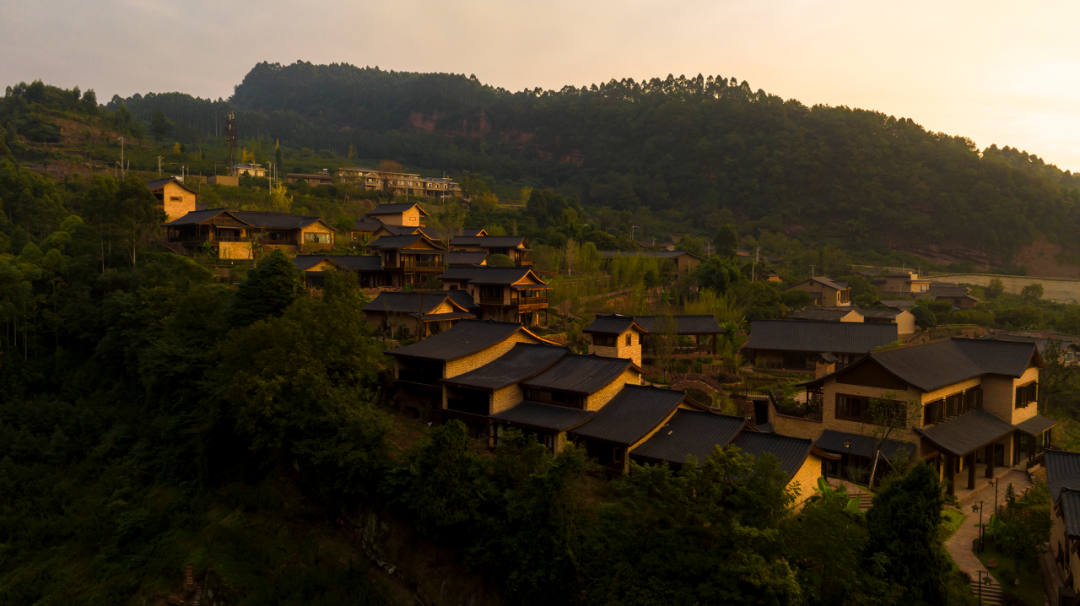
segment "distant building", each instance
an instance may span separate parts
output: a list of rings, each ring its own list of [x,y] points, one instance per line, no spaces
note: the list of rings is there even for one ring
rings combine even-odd
[[[266,177],[268,173],[267,169],[256,163],[238,163],[233,166],[234,174],[238,177],[245,174],[254,178]]]
[[[387,190],[396,195],[404,195],[421,196],[439,199],[449,197],[461,197],[462,193],[458,184],[450,179],[421,177],[417,174],[405,173],[389,173],[376,170],[357,167],[340,167],[335,172],[339,182],[363,186],[366,191],[382,191]]]
[[[818,306],[847,306],[851,304],[850,287],[846,282],[832,280],[826,277],[814,277],[792,286],[787,290],[795,290],[807,292],[814,296],[814,304]]]
[[[333,247],[335,230],[316,216],[302,216],[285,213],[254,211],[233,211],[222,209],[207,210],[190,212],[180,218],[164,224],[167,242],[181,245],[189,254],[204,244],[208,245],[219,259],[252,259],[256,250],[279,248],[294,254],[303,250],[327,250]]]
[[[744,348],[745,355],[751,359],[755,367],[766,368],[811,371],[816,370],[815,357],[821,354],[830,354],[836,357],[835,368],[842,368],[877,348],[894,343],[899,338],[898,327],[893,324],[873,324],[832,321],[794,320],[757,320],[752,322],[749,339]]]
[[[286,174],[285,179],[288,183],[306,183],[312,186],[329,185],[333,184],[333,178],[328,171],[325,169],[318,173],[309,174],[297,173],[290,173]]]

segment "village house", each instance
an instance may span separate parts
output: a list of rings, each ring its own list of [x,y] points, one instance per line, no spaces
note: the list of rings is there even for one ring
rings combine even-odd
[[[439,199],[450,197],[461,197],[462,193],[458,184],[450,179],[442,178],[422,178],[418,174],[404,173],[385,173],[377,170],[357,167],[340,167],[334,171],[340,183],[363,186],[366,191],[384,191],[387,187],[395,195],[402,195],[421,196]]]
[[[672,248],[672,250],[658,251],[601,251],[601,255],[605,261],[605,264],[609,269],[613,260],[622,257],[632,257],[655,258],[670,266],[669,270],[661,272],[669,276],[678,276],[687,275],[695,270],[702,261],[700,257],[686,251],[677,251]]]
[[[197,193],[189,188],[175,177],[147,182],[147,187],[154,196],[157,202],[155,208],[165,213],[165,222],[177,220],[188,214],[197,210]]]
[[[1076,366],[1080,361],[1080,336],[1068,335],[1051,331],[1041,331],[1037,330],[1019,331],[995,330],[979,338],[993,340],[1034,343],[1044,361],[1049,363],[1051,358],[1046,357],[1056,351],[1056,362],[1064,366]]]
[[[981,301],[970,294],[970,288],[950,283],[936,282],[932,282],[929,289],[916,297],[916,299],[938,301],[946,301],[950,303],[954,309],[961,309],[963,310],[973,308]]]
[[[788,475],[788,486],[793,489],[796,503],[800,503],[813,494],[826,463],[836,461],[839,457],[821,450],[809,439],[795,438],[768,432],[759,432],[742,417],[732,416],[680,407],[675,413],[646,440],[631,451],[631,458],[639,463],[665,463],[678,470],[692,456],[699,463],[712,454],[714,447],[726,448],[733,445],[746,454],[757,456],[767,452],[779,459],[779,468]]]
[[[815,359],[824,354],[829,354],[838,369],[852,363],[874,349],[892,344],[899,339],[898,325],[869,323],[803,320],[757,320],[752,322],[749,339],[742,350],[755,367],[766,369],[779,369],[805,371],[814,371],[821,362]]]
[[[486,252],[489,256],[498,254],[508,256],[516,267],[527,267],[532,266],[533,262],[532,254],[533,250],[527,246],[524,236],[454,236],[450,241],[450,249],[456,251]]]
[[[382,258],[377,255],[334,255],[310,254],[293,257],[294,266],[304,274],[307,289],[322,288],[325,274],[329,271],[344,271],[354,275],[362,288],[376,288],[391,286],[392,276],[382,268]]]
[[[391,349],[384,353],[395,358],[395,380],[402,393],[405,407],[441,410],[445,399],[442,380],[458,376],[495,361],[511,350],[518,343],[532,344],[559,345],[536,335],[517,323],[473,320],[462,320],[449,329],[438,334],[412,344]]]
[[[641,366],[642,337],[649,332],[637,323],[633,316],[615,315],[598,315],[595,319],[583,332],[591,337],[588,353],[609,357],[631,359],[636,365]]]
[[[391,284],[395,287],[403,287],[408,285],[414,288],[422,287],[436,278],[446,269],[443,257],[446,251],[442,245],[421,234],[393,236],[380,237],[367,247],[382,258],[382,268],[391,275]]]
[[[774,407],[769,416],[776,433],[815,440],[820,449],[843,456],[837,474],[858,479],[866,475],[877,453],[863,438],[891,425],[890,442],[883,445],[882,452],[886,457],[900,455],[935,464],[952,495],[974,489],[978,472],[991,478],[1008,467],[1034,461],[1050,443],[1050,430],[1056,422],[1037,414],[1038,373],[1044,365],[1034,344],[958,338],[871,352],[847,366],[801,384],[806,390],[805,405]]]
[[[928,278],[919,278],[918,273],[905,271],[903,272],[862,272],[863,276],[867,277],[879,290],[883,294],[908,296],[925,292],[929,289],[932,281]]]
[[[1051,517],[1050,550],[1070,598],[1075,598],[1077,590],[1077,582],[1080,578],[1080,453],[1047,449],[1044,453],[1044,463],[1047,483],[1053,505]]]
[[[776,272],[772,270],[768,270],[765,274],[766,281],[775,283],[779,283],[783,282],[782,276]]]
[[[448,291],[415,291],[413,292],[382,292],[363,308],[367,322],[377,330],[388,330],[395,334],[401,326],[417,340],[446,331],[463,319],[474,319],[475,315],[454,300]]]
[[[441,418],[462,420],[470,435],[496,448],[510,427],[532,436],[555,452],[571,440],[582,446],[591,457],[614,472],[627,472],[631,458],[641,463],[669,462],[679,467],[692,455],[703,461],[715,448],[733,445],[754,456],[767,452],[776,456],[793,484],[798,501],[808,497],[821,474],[823,461],[839,458],[817,450],[810,440],[759,433],[742,418],[717,414],[688,398],[685,392],[640,385],[643,371],[632,359],[640,359],[640,341],[631,348],[639,351],[610,350],[627,354],[627,358],[572,354],[567,348],[540,339],[519,325],[464,319],[455,327],[415,344],[390,350],[387,354],[395,357],[397,383],[408,396],[431,404],[441,395]],[[624,317],[611,319],[610,323],[621,322]],[[443,387],[440,395],[435,388],[436,383]]]
[[[843,306],[839,307],[815,307],[802,310],[790,314],[786,317],[791,319],[842,322],[880,324],[896,324],[899,336],[904,336],[914,334],[916,325],[914,315],[907,310],[888,308],[864,308],[852,306]]]
[[[826,277],[815,277],[789,287],[788,289],[810,293],[814,298],[812,303],[816,306],[851,306],[850,288],[846,282],[832,280]]]
[[[255,211],[233,211],[221,209],[188,212],[182,217],[164,224],[167,242],[178,246],[188,254],[205,245],[219,259],[254,259],[256,251],[280,248],[293,254],[302,251],[325,250],[333,248],[335,230],[318,217],[293,215],[286,213]]]
[[[482,319],[492,319],[504,321],[516,321],[525,326],[537,326],[541,312],[546,313],[548,306],[547,292],[552,288],[526,267],[499,268],[487,266],[448,267],[438,278],[442,282],[445,290],[462,290],[468,292],[482,309]]]
[[[267,169],[256,163],[238,163],[233,165],[233,169],[232,174],[238,177],[242,175],[246,175],[257,178],[262,178],[267,176]]]

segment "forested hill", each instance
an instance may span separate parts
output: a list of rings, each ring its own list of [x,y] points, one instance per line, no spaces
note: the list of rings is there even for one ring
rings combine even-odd
[[[941,243],[964,246],[1004,266],[1024,246],[1042,237],[1065,246],[1071,262],[1080,261],[1080,249],[1069,237],[1080,225],[1080,178],[1009,147],[979,150],[966,138],[929,132],[911,120],[846,107],[808,106],[768,94],[734,78],[704,77],[613,81],[588,87],[510,92],[462,75],[392,72],[343,64],[317,65],[302,62],[287,66],[260,63],[249,72],[232,97],[245,136],[269,135],[291,145],[343,153],[354,145],[360,157],[385,158],[448,171],[479,171],[505,182],[551,187],[578,194],[586,205],[631,209],[644,205],[689,228],[702,216],[726,206],[744,220],[763,220],[792,231],[796,225],[819,238],[862,247],[881,242],[899,248]],[[217,122],[199,112],[220,112],[224,103],[198,101],[184,95],[151,95],[125,100],[137,117],[161,108],[175,123],[202,124],[208,133]]]

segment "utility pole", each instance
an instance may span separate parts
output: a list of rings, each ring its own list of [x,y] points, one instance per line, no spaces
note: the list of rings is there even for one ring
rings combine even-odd
[[[161,178],[162,170],[162,163],[163,157],[159,155],[160,156],[157,156],[158,163],[158,167],[159,179]]]
[[[811,277],[814,278],[815,276],[814,271],[815,265],[811,264],[810,267],[811,267],[812,275]]]
[[[755,248],[755,257],[754,261],[752,265],[752,282],[756,282],[756,266],[759,260],[759,255],[760,247]]]
[[[121,156],[120,160],[121,174],[121,179],[126,178],[126,170],[124,164],[124,138],[125,137],[121,136],[117,139],[121,142]]]
[[[237,134],[236,129],[234,112],[230,111],[226,121],[226,129],[225,137],[226,143],[229,149],[229,176],[235,176],[234,148]]]
[[[634,230],[641,227],[632,224],[631,226],[632,230],[631,240],[633,241],[637,241],[634,238]]]

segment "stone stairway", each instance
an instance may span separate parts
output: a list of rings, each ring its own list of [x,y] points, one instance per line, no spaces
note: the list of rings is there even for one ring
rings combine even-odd
[[[871,508],[873,495],[860,491],[859,493],[852,495],[853,498],[857,498],[859,503],[859,507],[860,511],[866,512]]]
[[[987,605],[1000,605],[1004,603],[1004,595],[999,584],[991,579],[991,584],[986,584],[984,576],[984,582],[981,589],[982,594],[982,604]],[[977,598],[980,594],[980,588],[976,579],[971,582],[971,588],[973,593]]]

